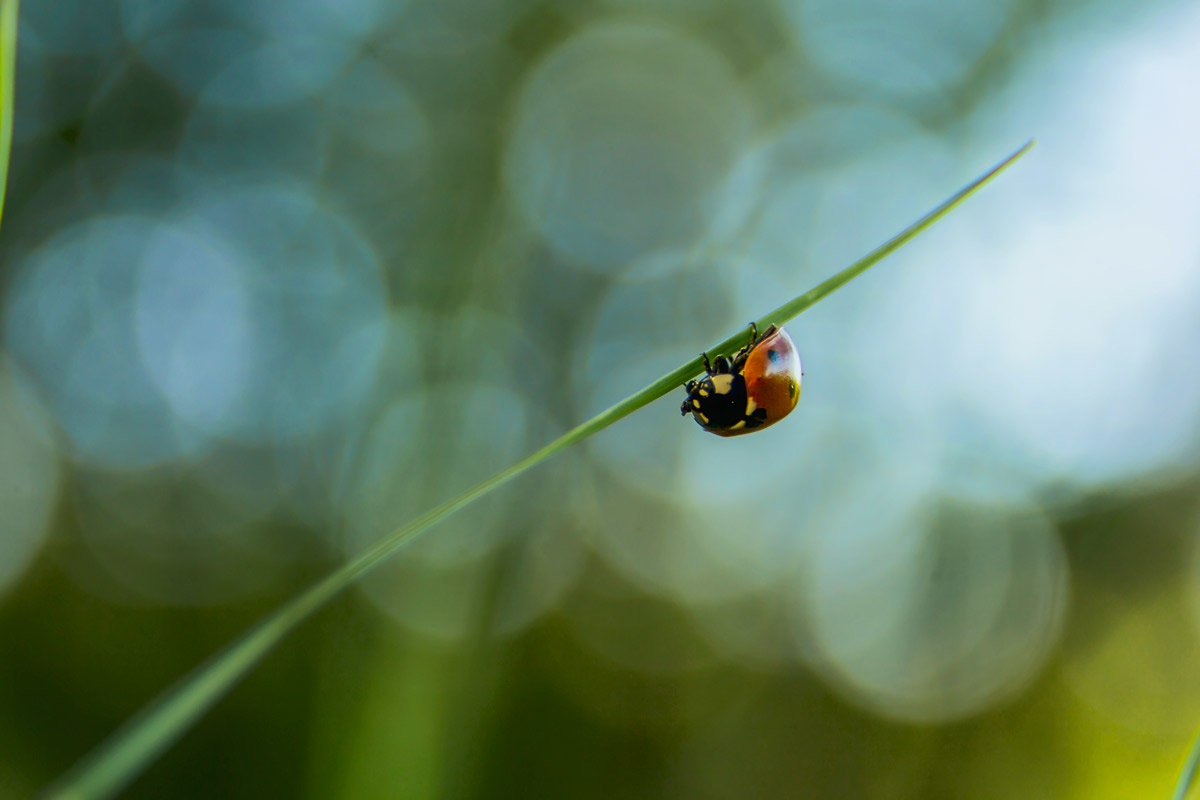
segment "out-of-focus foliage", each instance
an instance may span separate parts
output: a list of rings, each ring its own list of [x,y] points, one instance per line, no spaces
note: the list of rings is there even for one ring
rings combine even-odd
[[[711,341],[851,261],[1029,134],[1041,142],[1021,168],[872,277],[818,306],[791,327],[806,363],[804,398],[793,418],[762,435],[727,441],[704,435],[664,400],[439,526],[303,631],[130,790],[133,797],[497,797],[1117,797],[1166,795],[1199,710],[1200,390],[1200,105],[1189,101],[1200,78],[1200,14],[1187,4],[886,3],[826,0],[601,2],[75,0],[22,6],[15,134],[0,271],[0,797],[30,795],[156,692],[315,574],[660,374]]]

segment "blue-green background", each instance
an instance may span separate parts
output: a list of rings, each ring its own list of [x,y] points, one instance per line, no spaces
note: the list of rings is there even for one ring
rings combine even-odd
[[[0,798],[31,796],[157,693],[287,597],[396,526],[506,465],[854,260],[1033,135],[1040,143],[1023,161],[916,243],[788,326],[805,362],[804,396],[792,417],[762,434],[728,441],[703,434],[667,397],[440,525],[306,625],[128,790],[129,797],[480,798],[1120,798],[1167,796],[1200,711],[1200,21],[1194,3],[834,0],[594,2],[427,0],[27,0],[21,5],[14,146],[0,251]]]

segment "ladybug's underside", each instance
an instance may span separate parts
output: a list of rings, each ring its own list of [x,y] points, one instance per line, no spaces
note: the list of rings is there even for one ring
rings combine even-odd
[[[753,400],[748,397],[745,379],[741,373],[719,373],[706,376],[698,380],[689,382],[686,386],[688,397],[681,406],[681,414],[691,413],[701,426],[711,430],[726,430],[730,431],[755,428],[763,424],[767,416],[765,409],[757,408]]]

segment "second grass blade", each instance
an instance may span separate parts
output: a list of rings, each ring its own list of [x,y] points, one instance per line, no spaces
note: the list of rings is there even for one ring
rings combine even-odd
[[[0,0],[0,217],[2,219],[13,128],[15,69],[18,11],[18,0]]]

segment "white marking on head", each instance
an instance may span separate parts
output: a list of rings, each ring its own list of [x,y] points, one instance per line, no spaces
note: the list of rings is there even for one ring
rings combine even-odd
[[[731,374],[720,374],[712,376],[711,381],[713,385],[714,392],[719,395],[724,395],[731,392],[734,376]]]

